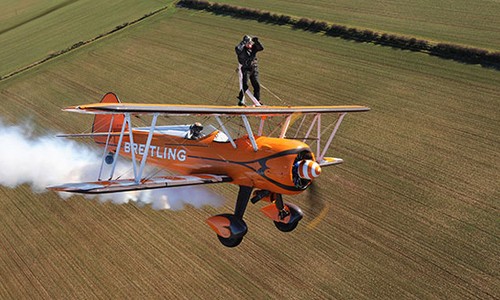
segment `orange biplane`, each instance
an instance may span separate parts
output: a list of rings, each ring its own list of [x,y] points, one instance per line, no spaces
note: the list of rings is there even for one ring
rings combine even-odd
[[[114,93],[107,93],[99,103],[69,107],[63,110],[82,113],[95,114],[92,133],[61,135],[67,137],[89,136],[104,149],[103,159],[97,181],[65,184],[47,188],[57,191],[92,194],[109,193],[225,182],[239,185],[239,190],[233,214],[221,214],[208,218],[207,222],[216,233],[221,243],[230,248],[240,244],[247,230],[243,217],[249,200],[253,203],[264,200],[270,203],[261,210],[274,222],[279,230],[286,232],[294,230],[304,214],[297,206],[283,202],[282,195],[296,195],[307,189],[313,180],[319,176],[323,167],[343,163],[342,159],[324,156],[330,145],[345,115],[350,112],[364,112],[370,109],[363,106],[271,106],[249,107],[192,105],[140,104],[121,103]],[[213,118],[217,121],[219,129],[211,125],[204,126],[197,122],[191,125],[157,125],[158,116],[189,116]],[[133,166],[134,178],[127,179],[113,178],[118,155],[130,158]],[[331,124],[332,130],[325,144],[321,148],[321,114],[337,114],[336,122]],[[179,174],[172,176],[144,177],[146,162]],[[242,124],[243,134],[234,138],[221,118],[235,119]],[[131,116],[151,116],[151,125],[146,127],[132,127]],[[264,134],[264,124],[272,118],[280,118],[279,126],[274,126],[275,138]],[[301,118],[293,138],[287,136],[288,128]],[[317,150],[315,154],[304,141],[315,140]],[[110,164],[110,174],[103,179],[103,164]],[[301,130],[306,135],[296,137]],[[317,135],[313,137],[314,127]]]

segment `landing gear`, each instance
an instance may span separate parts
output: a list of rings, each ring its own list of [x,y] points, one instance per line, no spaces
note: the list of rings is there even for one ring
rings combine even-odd
[[[279,220],[281,221],[285,221],[285,218],[290,215],[290,211],[289,210],[285,208],[285,206],[283,202],[282,195],[280,194],[274,194],[274,198],[275,198],[274,202],[279,213],[278,212]]]
[[[213,216],[207,219],[207,223],[216,233],[221,244],[227,247],[237,247],[242,241],[244,236],[247,232],[247,224],[242,220],[249,200],[255,203],[261,200],[271,203],[260,210],[268,217],[273,220],[276,227],[283,232],[289,232],[294,230],[303,216],[303,214],[300,208],[290,203],[283,203],[282,195],[265,190],[257,190],[251,200],[250,198],[253,188],[245,186],[240,186],[235,209],[234,214],[224,214]]]
[[[302,218],[303,214],[300,208],[292,204],[288,203],[287,202],[285,206],[288,208],[290,219],[287,224],[282,222],[276,221],[274,221],[276,228],[283,232],[290,232],[294,230],[297,226],[299,222]]]
[[[289,232],[294,230],[303,216],[303,214],[300,208],[292,204],[288,203],[283,203],[282,196],[281,194],[277,194],[271,193],[270,198],[272,202],[271,204],[261,209],[264,214],[273,220],[275,225],[280,231],[285,232]]]
[[[247,228],[246,224],[243,220],[243,216],[245,211],[253,188],[252,187],[240,186],[234,214],[226,214],[218,215],[208,218],[207,222],[210,226],[217,234],[219,240],[225,247],[237,247],[242,241],[244,236],[247,232]]]
[[[238,246],[242,241],[243,239],[243,237],[235,238],[226,238],[222,237],[219,235],[217,235],[217,236],[219,240],[222,244],[223,245],[230,248]]]
[[[283,232],[290,232],[294,230],[297,226],[298,225],[298,221],[291,223],[286,224],[281,222],[278,222],[274,221],[276,228]]]

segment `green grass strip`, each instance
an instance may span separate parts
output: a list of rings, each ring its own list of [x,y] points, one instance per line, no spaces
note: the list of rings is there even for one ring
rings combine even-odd
[[[407,50],[426,53],[435,56],[468,64],[479,64],[484,67],[500,70],[500,52],[489,52],[487,50],[446,43],[435,43],[417,38],[377,32],[367,29],[362,29],[335,24],[304,18],[293,18],[295,17],[260,10],[200,0],[181,0],[176,4],[180,7],[207,11],[215,14],[230,16],[236,18],[258,20],[256,21],[280,25],[287,25],[293,28],[317,33],[321,32],[329,36],[335,37],[339,37],[346,40],[352,40],[358,42],[371,43],[403,50]]]
[[[2,81],[42,64],[61,55],[69,52],[110,35],[114,33],[124,29],[129,26],[133,25],[147,18],[155,15],[167,9],[170,6],[165,6],[146,14],[141,17],[129,22],[126,22],[122,24],[117,26],[111,30],[105,33],[100,34],[93,38],[84,41],[80,41],[62,50],[52,53],[45,57],[33,63],[0,77],[0,81]]]

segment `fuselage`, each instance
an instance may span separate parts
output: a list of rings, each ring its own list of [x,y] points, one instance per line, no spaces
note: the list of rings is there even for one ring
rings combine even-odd
[[[313,158],[309,146],[301,141],[261,136],[254,136],[258,151],[255,151],[247,135],[234,140],[236,148],[228,141],[217,141],[218,130],[214,131],[198,139],[188,139],[184,137],[154,132],[148,149],[146,149],[148,134],[147,130],[133,130],[133,143],[131,143],[129,136],[125,133],[121,144],[120,155],[138,160],[147,154],[147,163],[176,172],[182,175],[207,174],[227,175],[231,177],[234,184],[253,187],[282,194],[297,194],[304,190],[305,186],[298,185],[293,173],[293,167],[299,156]],[[114,137],[110,140],[111,150],[115,152],[119,137]]]

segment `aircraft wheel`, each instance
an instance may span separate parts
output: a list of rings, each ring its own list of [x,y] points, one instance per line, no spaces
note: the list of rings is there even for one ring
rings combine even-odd
[[[232,237],[228,238],[225,238],[221,236],[217,235],[217,236],[219,240],[224,246],[232,248],[237,246],[242,242],[243,238],[243,237],[236,238]]]
[[[275,226],[281,231],[284,232],[290,232],[294,230],[297,226],[299,222],[302,218],[303,217],[303,213],[299,207],[295,205],[288,203],[286,203],[286,205],[291,215],[290,219],[288,223],[278,222],[279,221],[274,221]]]
[[[284,232],[290,232],[294,230],[297,226],[299,222],[299,220],[296,221],[291,223],[287,223],[278,222],[274,221],[275,226],[281,231]]]
[[[229,247],[235,247],[239,245],[242,241],[244,236],[247,232],[247,228],[246,224],[242,219],[235,216],[231,214],[222,214],[211,217],[206,221],[212,228],[216,233],[219,240],[224,246]],[[228,237],[224,237],[224,235]]]

